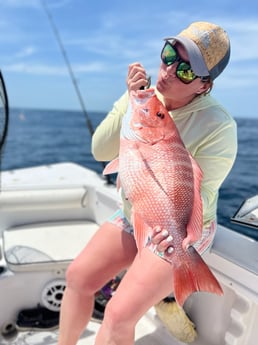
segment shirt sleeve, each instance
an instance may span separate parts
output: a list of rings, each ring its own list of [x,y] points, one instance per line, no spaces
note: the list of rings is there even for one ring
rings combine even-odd
[[[127,90],[114,104],[112,109],[105,118],[99,125],[96,129],[93,135],[92,140],[92,145],[91,149],[94,157],[97,161],[109,161],[117,157],[119,152],[120,134],[122,119],[127,110],[129,97]]]
[[[202,188],[201,188],[203,203],[203,212],[207,221],[210,218],[215,210],[213,208],[217,205],[218,190],[229,173],[235,160],[237,152],[237,131],[235,121],[229,121],[217,127],[217,129],[211,133],[210,137],[200,146],[196,153],[195,157],[203,172]]]

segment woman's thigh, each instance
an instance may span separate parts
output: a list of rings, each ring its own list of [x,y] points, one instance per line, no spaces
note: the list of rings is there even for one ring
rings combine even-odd
[[[89,289],[89,292],[93,292],[99,289],[108,281],[130,265],[133,261],[137,252],[135,241],[133,236],[120,229],[115,225],[106,221],[94,235],[82,251],[69,267],[67,273],[67,284],[72,285],[76,288],[80,288]]]
[[[144,248],[141,253],[136,256],[134,261],[123,278],[116,292],[108,304],[106,312],[113,321],[115,323],[121,323],[126,322],[135,325],[137,322],[148,309],[157,303],[163,298],[169,295],[173,289],[173,281],[172,268],[171,264],[154,254],[149,249]]]

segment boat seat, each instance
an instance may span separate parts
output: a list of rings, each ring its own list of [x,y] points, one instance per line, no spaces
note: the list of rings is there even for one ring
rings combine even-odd
[[[76,257],[99,227],[95,222],[89,221],[65,221],[61,222],[40,223],[23,226],[19,226],[3,231],[3,253],[6,262],[11,271],[25,271],[61,269],[65,269],[72,260]]]

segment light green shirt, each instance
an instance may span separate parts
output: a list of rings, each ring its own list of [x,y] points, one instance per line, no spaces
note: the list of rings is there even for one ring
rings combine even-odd
[[[219,103],[212,97],[209,94],[196,97],[192,102],[185,106],[170,112],[185,145],[200,166],[203,172],[203,179],[201,189],[203,204],[204,227],[209,226],[210,222],[216,219],[217,204],[219,188],[231,169],[235,159],[237,151],[237,130],[235,121]],[[120,133],[122,118],[127,110],[129,98],[127,91],[119,100],[115,102],[113,108],[97,128],[92,139],[92,153],[96,160],[101,161],[110,161],[119,155],[119,149]],[[123,198],[123,205],[125,216],[130,220],[130,203]],[[157,93],[158,97],[162,100],[162,95]]]

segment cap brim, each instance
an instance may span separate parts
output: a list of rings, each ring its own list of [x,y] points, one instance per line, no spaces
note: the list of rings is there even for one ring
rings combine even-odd
[[[175,40],[179,42],[183,45],[187,52],[188,53],[189,61],[191,65],[193,72],[198,76],[209,76],[209,72],[206,65],[202,55],[201,52],[196,44],[191,40],[183,36],[178,35],[178,36],[167,38],[164,40],[171,42],[169,43],[173,43]]]

